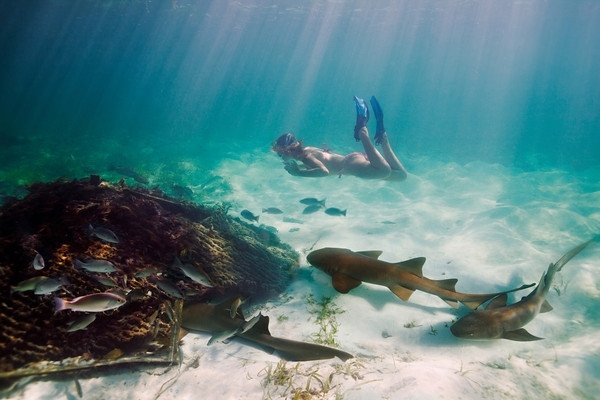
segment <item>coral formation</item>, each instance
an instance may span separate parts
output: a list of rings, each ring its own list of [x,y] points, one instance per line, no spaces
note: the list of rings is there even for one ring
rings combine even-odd
[[[168,197],[160,191],[129,187],[122,183],[111,185],[92,175],[89,179],[35,184],[29,187],[29,195],[23,199],[3,206],[0,210],[0,305],[0,375],[41,362],[76,358],[90,360],[120,359],[119,355],[146,354],[153,349],[173,347],[176,342],[173,338],[181,302],[179,292],[185,299],[208,300],[230,294],[266,298],[279,293],[287,286],[298,263],[298,254],[282,242],[272,233],[230,217],[225,206],[209,207],[182,202]],[[70,310],[55,312],[55,297],[70,298],[108,291],[124,296],[128,301],[121,307],[96,313],[96,319],[85,329],[68,332],[69,324],[86,314]],[[15,290],[20,283],[37,276],[44,276],[61,280],[66,283],[50,294],[35,294],[34,290],[25,291]],[[75,268],[75,260],[108,260],[116,266],[116,271],[109,273],[97,273]],[[195,268],[206,276],[212,287],[187,278],[179,267],[182,263]],[[44,258],[45,268],[37,271],[31,264],[38,253]],[[115,236],[106,238],[106,231]]]

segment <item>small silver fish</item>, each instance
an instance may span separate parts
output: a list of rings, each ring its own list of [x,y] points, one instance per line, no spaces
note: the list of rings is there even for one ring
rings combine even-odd
[[[36,254],[32,262],[34,270],[41,270],[45,268],[45,263],[44,259],[41,254],[37,253]]]
[[[89,314],[82,317],[69,323],[67,330],[67,332],[73,332],[86,329],[91,323],[95,321],[97,315],[93,314]]]
[[[49,294],[57,290],[61,287],[69,284],[68,280],[64,276],[59,279],[52,279],[54,278],[44,280],[38,283],[35,288],[34,294],[39,295],[44,295]]]
[[[114,293],[108,292],[101,293],[96,293],[78,297],[71,300],[55,297],[55,312],[69,309],[74,311],[83,312],[102,312],[120,307],[126,303],[126,299],[123,297]]]
[[[245,333],[253,327],[254,327],[259,320],[263,317],[262,313],[257,314],[257,315],[245,323],[242,327],[239,333],[241,334]]]
[[[235,318],[238,313],[238,311],[239,307],[243,304],[244,300],[243,301],[241,297],[237,297],[232,303],[229,312],[230,310],[230,316],[232,319]],[[243,315],[240,316],[243,318]]]
[[[234,337],[239,331],[240,328],[237,328],[228,330],[218,332],[212,335],[207,344],[209,346],[217,342],[221,342],[228,343],[230,339]]]
[[[208,341],[207,345],[211,345],[216,342],[220,342],[227,343],[234,337],[239,334],[245,333],[253,327],[255,326],[258,321],[262,318],[262,314],[260,312],[259,314],[243,324],[243,325],[237,328],[223,331],[215,333]]]
[[[300,200],[300,203],[306,205],[320,205],[321,207],[325,207],[325,205],[326,199],[319,200],[315,198],[304,198]]]
[[[110,230],[106,228],[100,227],[94,228],[90,223],[89,227],[89,231],[90,235],[97,238],[109,243],[118,244],[119,240],[115,233]]]
[[[263,213],[274,214],[283,214],[283,212],[281,209],[274,207],[270,207],[268,208],[263,208],[262,211]]]
[[[83,397],[83,393],[81,385],[78,379],[75,378],[74,381],[76,389],[77,395],[78,393],[79,398],[81,398]]]
[[[194,193],[190,187],[174,184],[172,185],[172,190],[173,192],[177,197],[189,200],[192,200],[194,196]]]
[[[36,286],[40,283],[51,278],[44,276],[36,276],[20,282],[15,286],[11,286],[11,293],[18,292],[22,292],[31,291],[35,290]]]
[[[332,207],[325,209],[325,213],[332,216],[346,216],[346,211],[348,210],[341,210],[337,208],[333,207]]]
[[[205,274],[200,270],[194,266],[190,264],[182,264],[177,258],[174,265],[180,269],[186,276],[196,282],[208,287],[213,287],[212,283],[209,280]]]
[[[92,278],[96,280],[98,282],[107,287],[116,287],[118,286],[117,283],[110,278],[106,276],[92,276]]]
[[[99,259],[91,259],[84,262],[76,258],[74,264],[77,269],[83,269],[89,272],[93,272],[108,273],[114,272],[117,270],[115,265],[111,262],[107,260]]]
[[[178,287],[172,282],[166,279],[160,278],[153,275],[153,276],[148,277],[148,281],[155,284],[157,287],[166,293],[174,297],[182,299],[184,298],[184,296]]]
[[[252,221],[258,222],[259,218],[259,217],[248,210],[244,209],[246,210],[241,211],[240,215],[246,219]]]
[[[303,224],[305,222],[299,219],[288,217],[283,217],[283,222],[299,224]]]
[[[145,291],[142,289],[133,289],[127,293],[126,298],[128,302],[136,302],[147,298],[151,296],[152,295],[151,291]]]
[[[153,267],[151,267],[138,271],[134,276],[137,278],[147,278],[152,275],[158,272],[158,269]]]
[[[303,214],[311,214],[316,212],[322,209],[322,206],[319,204],[313,204],[308,206],[303,210]]]

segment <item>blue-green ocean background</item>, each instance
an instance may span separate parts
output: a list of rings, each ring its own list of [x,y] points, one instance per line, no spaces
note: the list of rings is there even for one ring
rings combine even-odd
[[[258,149],[268,152],[270,143],[283,131],[292,131],[307,144],[333,146],[338,151],[351,150],[354,119],[352,96],[377,96],[384,107],[387,128],[399,153],[425,155],[443,161],[464,163],[476,160],[532,170],[550,167],[585,170],[600,163],[600,3],[596,1],[467,1],[401,1],[151,0],[6,0],[0,4],[0,103],[1,167],[4,181],[52,180],[61,176],[82,178],[111,164],[125,165],[148,173],[168,160],[189,159],[208,170],[225,157]],[[418,165],[408,165],[410,172],[418,172]]]
[[[321,246],[383,251],[381,260],[392,262],[425,256],[424,276],[433,279],[458,278],[457,291],[468,293],[498,292],[533,282],[566,251],[600,234],[600,0],[1,0],[0,5],[0,205],[27,194],[26,186],[36,181],[83,178],[96,174],[113,183],[125,176],[127,185],[144,185],[110,166],[128,167],[148,178],[147,188],[159,187],[169,194],[205,204],[224,203],[233,218],[246,209],[260,216],[260,222],[247,222],[272,229],[300,254],[298,272],[284,294],[253,309],[271,317],[271,334],[294,340],[311,340],[318,329],[306,305],[306,296],[331,297],[340,308],[337,338],[343,349],[359,357],[357,375],[343,375],[334,363],[297,365],[293,369],[316,388],[327,386],[347,399],[410,398],[517,398],[592,399],[600,390],[599,245],[591,245],[557,274],[547,298],[555,310],[539,315],[525,327],[544,340],[528,343],[499,340],[492,343],[455,339],[448,327],[468,310],[450,308],[437,297],[417,292],[408,302],[400,301],[385,288],[367,283],[346,296],[335,291],[328,276],[307,264],[306,253]],[[273,390],[264,384],[279,358],[238,342],[207,346],[208,335],[190,334],[183,343],[183,367],[151,372],[143,370],[79,380],[87,399],[104,399],[109,392],[136,399],[213,397],[247,399],[299,396],[287,384]],[[291,131],[309,145],[329,147],[340,154],[363,149],[352,137],[355,120],[353,94],[367,99],[375,94],[383,106],[390,142],[410,174],[405,182],[372,181],[346,176],[310,180],[289,175],[269,146],[282,132]],[[72,380],[42,380],[14,393],[16,399],[77,398]],[[347,211],[346,217],[304,213],[303,197],[327,199],[327,206]],[[260,213],[267,207],[280,207],[284,214]],[[529,291],[508,296],[511,304]]]

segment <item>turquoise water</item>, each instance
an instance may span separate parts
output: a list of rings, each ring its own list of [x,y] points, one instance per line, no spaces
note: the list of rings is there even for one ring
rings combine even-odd
[[[399,152],[431,156],[439,160],[463,163],[474,161],[497,162],[530,170],[553,166],[580,170],[599,165],[600,149],[600,49],[595,43],[600,34],[600,6],[594,1],[300,1],[100,1],[7,1],[2,4],[0,87],[0,126],[3,181],[82,177],[94,171],[103,173],[108,164],[119,163],[152,174],[160,165],[186,158],[208,170],[224,157],[258,148],[267,152],[270,143],[282,132],[290,130],[309,144],[326,144],[340,150],[351,149],[354,118],[352,96],[377,95],[385,110],[387,127]]]
[[[340,317],[338,340],[344,349],[358,355],[365,381],[340,375],[334,386],[348,398],[393,398],[401,388],[408,398],[462,397],[467,398],[592,398],[598,391],[599,320],[597,310],[600,288],[597,277],[599,245],[591,246],[558,274],[548,298],[555,310],[537,317],[526,328],[545,340],[533,343],[461,341],[450,334],[448,326],[467,311],[450,309],[435,297],[418,294],[402,303],[385,290],[366,284],[348,296],[334,292],[327,277],[307,265],[304,255],[314,247],[346,247],[354,250],[381,249],[387,262],[426,255],[425,274],[433,279],[460,278],[458,288],[466,292],[496,291],[538,281],[541,273],[567,250],[600,233],[600,4],[596,1],[456,1],[331,1],[12,0],[0,2],[0,202],[10,196],[25,196],[28,183],[98,175],[115,182],[124,175],[112,167],[129,167],[149,180],[147,187],[157,186],[176,196],[173,184],[185,186],[184,198],[205,203],[226,202],[235,217],[245,208],[259,215],[262,208],[279,207],[284,215],[261,214],[259,222],[277,230],[281,238],[301,254],[300,271],[286,294],[254,309],[272,315],[273,332],[298,340],[309,340],[315,329],[303,303],[307,293],[330,296],[346,311]],[[406,182],[365,181],[350,176],[313,180],[289,176],[269,147],[282,132],[291,131],[310,145],[325,145],[340,153],[362,150],[352,137],[355,117],[352,95],[367,98],[375,94],[383,106],[390,141],[410,174]],[[226,398],[265,398],[264,370],[279,359],[239,343],[207,348],[205,336],[186,338],[184,374],[169,394],[195,396],[200,381],[203,392]],[[161,389],[166,378],[141,372],[81,382],[86,395],[120,387],[126,397],[156,398],[154,391],[131,389],[130,380]],[[14,398],[50,398],[74,392],[66,383],[43,382]],[[347,210],[346,218],[320,214],[303,215],[302,197],[326,198],[328,206]]]

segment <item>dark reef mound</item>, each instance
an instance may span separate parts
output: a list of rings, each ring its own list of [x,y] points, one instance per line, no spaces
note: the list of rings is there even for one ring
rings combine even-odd
[[[22,200],[2,206],[0,213],[0,379],[28,375],[14,373],[19,370],[28,371],[57,361],[64,367],[66,359],[73,360],[74,370],[83,363],[118,361],[165,350],[172,355],[177,342],[177,321],[182,299],[208,300],[232,293],[259,299],[276,295],[285,289],[298,262],[298,254],[271,233],[228,216],[226,207],[205,207],[168,198],[163,192],[104,183],[94,176],[89,179],[35,184],[29,188],[30,194]],[[128,299],[122,307],[93,314],[97,317],[86,329],[68,332],[69,323],[93,313],[68,310],[55,313],[55,297],[69,299],[110,290]],[[33,290],[19,291],[19,284],[38,275],[69,281],[51,294],[36,294]],[[110,260],[117,270],[110,273],[91,272],[74,267],[76,258],[83,261],[94,259]],[[193,267],[210,281],[212,288],[188,278],[179,267],[183,264]],[[108,230],[118,237],[118,243],[111,243],[94,234],[99,229]],[[37,271],[32,264],[37,253],[45,260],[45,268]]]

